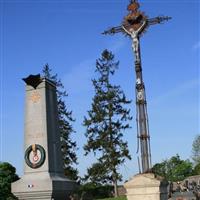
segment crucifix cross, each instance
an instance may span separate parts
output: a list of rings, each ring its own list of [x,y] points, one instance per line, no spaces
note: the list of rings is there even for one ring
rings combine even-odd
[[[122,33],[128,36],[132,39],[132,46],[135,57],[136,84],[136,110],[137,112],[136,117],[137,125],[138,147],[138,151],[140,147],[142,170],[140,170],[140,161],[138,158],[139,167],[139,171],[143,173],[150,172],[151,170],[151,156],[150,139],[148,119],[147,110],[147,104],[145,91],[145,87],[142,74],[141,58],[140,51],[140,38],[143,33],[147,30],[150,25],[160,24],[165,21],[171,19],[171,17],[165,16],[160,16],[153,18],[148,18],[145,13],[140,11],[139,8],[140,6],[137,0],[131,0],[131,1],[128,7],[129,14],[125,16],[123,21],[121,25],[110,29],[105,31],[103,34],[110,34],[112,35],[116,33]]]
[[[160,16],[153,18],[149,18],[146,16],[145,16],[144,12],[139,11],[139,7],[140,7],[139,3],[135,0],[132,0],[129,5],[127,9],[128,9],[129,13],[124,19],[121,25],[119,26],[113,27],[103,32],[102,34],[108,34],[113,35],[116,33],[123,33],[126,35],[130,36],[132,39],[132,46],[135,56],[135,60],[136,62],[140,62],[140,52],[139,39],[142,33],[144,33],[150,25],[160,24],[165,21],[167,21],[172,18],[171,17],[165,16]]]

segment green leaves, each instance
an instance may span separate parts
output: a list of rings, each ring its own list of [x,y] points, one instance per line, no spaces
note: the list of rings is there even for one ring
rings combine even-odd
[[[69,111],[66,105],[65,100],[65,99],[68,95],[60,79],[58,79],[57,74],[53,75],[51,74],[52,70],[50,69],[48,64],[46,64],[43,69],[43,73],[44,77],[55,82],[57,87],[57,94],[58,108],[59,128],[61,140],[61,148],[63,156],[64,166],[65,175],[69,178],[73,180],[77,180],[78,178],[78,173],[77,169],[74,168],[74,164],[77,164],[77,157],[75,151],[76,153],[77,147],[76,142],[72,141],[71,136],[71,134],[75,133],[72,124],[75,121],[72,116],[72,111]]]
[[[192,146],[192,158],[194,162],[196,165],[200,163],[200,135],[197,135],[194,140]]]
[[[192,146],[192,158],[194,166],[193,173],[193,175],[200,175],[200,135],[197,135],[194,140]]]
[[[119,62],[114,60],[114,56],[111,51],[110,53],[107,49],[102,52],[101,58],[97,59],[96,64],[96,72],[98,76],[97,78],[92,80],[93,86],[94,86],[95,94],[92,100],[91,110],[88,111],[88,116],[84,118],[83,124],[86,128],[85,136],[87,137],[87,142],[84,146],[86,156],[89,152],[93,152],[95,154],[98,152],[99,157],[97,158],[98,162],[94,164],[88,169],[88,173],[86,177],[92,181],[103,183],[112,181],[115,185],[117,181],[121,179],[121,175],[117,171],[119,166],[124,163],[126,158],[130,159],[127,142],[123,141],[123,137],[124,131],[130,127],[127,121],[131,120],[132,118],[130,115],[130,110],[125,107],[126,105],[131,103],[131,101],[127,100],[125,95],[120,86],[113,85],[111,82],[111,79],[114,74],[116,69],[118,68]]]
[[[5,200],[9,198],[10,199],[17,199],[11,192],[11,183],[17,181],[19,178],[17,174],[16,173],[16,169],[10,164],[6,162],[2,162],[1,164],[0,162],[0,199],[5,199]]]
[[[96,162],[98,163],[94,163],[91,167],[87,169],[87,174],[85,178],[88,179],[90,178],[91,182],[94,183],[108,183],[106,182],[111,181],[111,179],[110,175],[109,170],[107,170],[106,166],[101,162]]]
[[[199,163],[194,167],[193,171],[193,175],[200,175],[200,163]]]
[[[179,155],[177,153],[177,155],[172,157],[169,159],[163,161],[163,162],[155,164],[153,167],[153,171],[154,173],[163,177],[169,181],[181,181],[185,179],[187,177],[191,175],[192,175],[193,171],[192,164],[189,160],[181,160]]]

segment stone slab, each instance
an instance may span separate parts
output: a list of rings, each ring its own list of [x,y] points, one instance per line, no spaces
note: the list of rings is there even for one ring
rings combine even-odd
[[[156,177],[153,173],[143,173],[145,174],[140,174],[136,175],[130,180],[124,184],[124,188],[125,187],[127,192],[126,195],[128,200],[167,200],[168,198],[168,192],[167,190],[168,182],[164,180],[164,179],[160,177]]]

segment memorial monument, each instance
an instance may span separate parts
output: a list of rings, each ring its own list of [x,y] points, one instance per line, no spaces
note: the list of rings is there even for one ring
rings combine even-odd
[[[139,174],[135,176],[129,181],[125,183],[125,187],[127,191],[127,196],[128,200],[167,200],[167,182],[160,177],[156,177],[151,171],[152,166],[151,163],[151,156],[150,139],[148,119],[147,110],[147,103],[145,89],[145,85],[143,80],[142,71],[141,55],[140,46],[140,37],[147,31],[148,27],[152,25],[159,24],[172,18],[166,17],[161,16],[153,18],[148,18],[145,13],[139,10],[140,4],[135,0],[131,0],[128,9],[129,13],[124,19],[121,25],[110,29],[104,32],[103,34],[109,34],[122,33],[126,35],[131,38],[132,42],[132,47],[135,58],[136,85],[136,109],[137,117],[136,115],[137,123],[138,151],[140,145],[140,152],[141,156],[138,158],[139,168]]]
[[[39,77],[41,75],[31,75],[28,77],[23,79],[26,84],[25,115],[24,147],[24,174],[21,179],[13,183],[12,184],[12,193],[21,200],[68,200],[71,192],[76,187],[76,183],[68,179],[64,176],[59,129],[58,124],[58,119],[57,100],[55,83],[47,79]]]

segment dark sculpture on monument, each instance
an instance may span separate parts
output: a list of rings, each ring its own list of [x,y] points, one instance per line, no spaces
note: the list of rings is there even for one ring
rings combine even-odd
[[[132,39],[132,47],[135,58],[136,85],[136,109],[137,117],[136,115],[137,123],[138,150],[140,145],[140,160],[138,157],[139,169],[139,174],[135,176],[129,181],[125,183],[125,187],[127,190],[127,196],[128,200],[167,200],[167,182],[160,177],[156,177],[151,171],[152,166],[151,161],[151,156],[150,139],[148,119],[147,110],[147,103],[145,89],[145,85],[143,80],[142,69],[141,57],[140,44],[140,38],[147,30],[151,25],[159,24],[165,21],[168,21],[172,17],[166,17],[160,16],[153,18],[148,18],[145,13],[139,10],[140,4],[135,0],[131,0],[128,9],[129,13],[124,19],[121,25],[110,29],[104,32],[103,34],[109,34],[122,33],[128,36]]]
[[[64,174],[61,151],[60,136],[58,124],[58,119],[57,100],[55,83],[47,79],[43,78],[39,75],[31,75],[23,80],[26,84],[25,116],[24,146],[24,174],[22,178],[12,184],[12,193],[19,198],[19,200],[58,200],[68,200],[71,193],[76,186],[76,183],[66,178]]]

